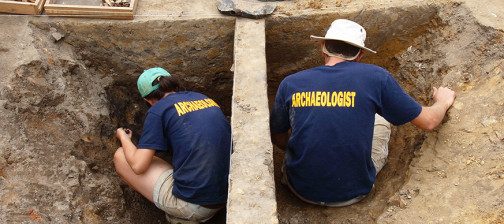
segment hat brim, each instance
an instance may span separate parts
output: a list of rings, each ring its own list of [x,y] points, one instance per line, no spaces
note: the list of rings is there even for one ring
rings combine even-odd
[[[313,39],[318,40],[316,41],[333,40],[342,41],[353,46],[361,48],[373,53],[377,53],[377,52],[368,48],[367,47],[358,45],[344,40],[336,39],[321,37],[313,35],[310,35],[310,38]]]

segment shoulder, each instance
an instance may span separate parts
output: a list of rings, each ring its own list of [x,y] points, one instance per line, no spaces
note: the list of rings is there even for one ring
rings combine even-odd
[[[158,106],[158,108],[154,108],[154,106],[148,110],[146,114],[144,123],[150,121],[155,120],[160,120],[164,112],[164,110],[160,110]]]
[[[315,73],[319,73],[324,71],[321,69],[325,66],[317,66],[319,67],[315,67],[303,70],[295,73],[286,77],[287,78],[291,78],[293,79],[298,78],[302,78],[311,75]]]
[[[162,99],[161,101],[163,101],[165,105],[168,105],[177,103],[183,101],[190,101],[198,99],[209,98],[203,94],[197,92],[189,91],[181,91],[179,92],[172,93]]]
[[[360,62],[351,62],[347,64],[352,67],[352,68],[365,70],[369,72],[372,72],[385,74],[389,74],[389,72],[385,69],[377,65],[372,64],[368,64]]]
[[[192,91],[181,91],[183,92],[179,92],[176,94],[187,96],[185,97],[196,99],[209,98],[209,97],[201,93]]]
[[[385,69],[379,66],[371,64],[352,62],[353,63],[349,63],[349,68],[355,76],[359,76],[368,81],[381,83],[383,85],[391,80],[395,80],[391,74]]]
[[[308,79],[312,79],[315,74],[322,72],[320,68],[323,66],[318,66],[320,67],[316,67],[300,71],[297,72],[292,74],[285,77],[280,84],[280,86],[287,86],[291,83],[295,83],[302,82],[306,81]]]

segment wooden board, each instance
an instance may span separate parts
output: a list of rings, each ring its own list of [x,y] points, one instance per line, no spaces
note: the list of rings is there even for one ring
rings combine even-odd
[[[54,0],[47,0],[44,6],[45,12],[48,15],[52,15],[74,17],[95,18],[118,19],[133,19],[137,4],[139,0],[131,0],[129,7],[114,7],[96,6],[78,5],[56,4]]]
[[[26,2],[12,1],[8,1],[0,0],[0,12],[16,14],[21,14],[36,15],[41,14],[43,10],[43,6],[46,0],[36,0],[35,3]]]

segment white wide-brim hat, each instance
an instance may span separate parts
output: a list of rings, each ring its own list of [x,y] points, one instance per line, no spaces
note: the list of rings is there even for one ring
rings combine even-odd
[[[344,19],[338,19],[333,21],[325,36],[326,37],[322,37],[311,35],[310,38],[318,40],[338,40],[371,52],[375,53],[377,52],[366,47],[364,43],[366,38],[366,32],[364,28],[360,25],[352,21]]]

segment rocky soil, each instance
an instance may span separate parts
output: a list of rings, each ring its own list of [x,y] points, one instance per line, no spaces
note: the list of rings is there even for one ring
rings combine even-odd
[[[132,21],[121,21],[0,15],[0,114],[0,222],[4,223],[165,223],[162,213],[121,181],[115,172],[112,163],[112,155],[118,144],[112,135],[116,127],[130,126],[138,136],[146,107],[134,90],[136,78],[145,67],[162,66],[181,76],[188,89],[202,92],[216,99],[230,117],[232,80],[233,17],[221,16],[216,9],[214,1],[178,0],[145,0],[139,2],[137,17]],[[345,208],[323,208],[302,203],[280,184],[276,185],[279,223],[504,223],[504,51],[504,3],[500,0],[468,1],[352,0],[291,0],[276,3],[277,11],[266,21],[269,95],[271,99],[280,80],[288,74],[322,63],[316,45],[309,41],[308,34],[322,35],[329,22],[341,16],[359,21],[367,28],[370,37],[368,45],[380,53],[368,56],[364,61],[386,67],[413,97],[423,104],[431,104],[432,87],[447,86],[457,91],[457,99],[442,125],[432,132],[419,131],[411,125],[394,127],[388,164],[379,175],[375,191],[361,203]],[[275,149],[275,168],[277,183],[282,153]],[[208,223],[225,223],[224,211]]]

